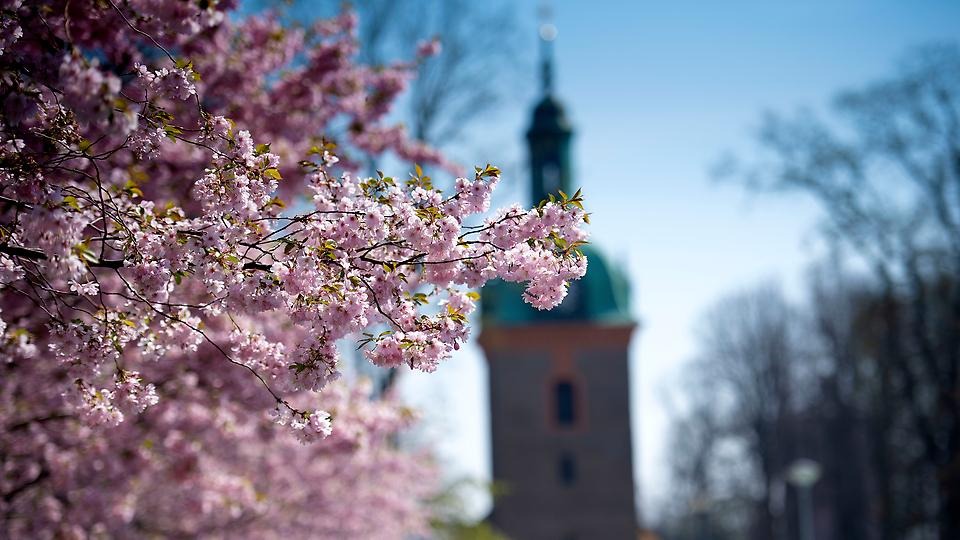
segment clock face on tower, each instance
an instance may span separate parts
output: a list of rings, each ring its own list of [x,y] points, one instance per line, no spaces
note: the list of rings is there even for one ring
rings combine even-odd
[[[548,162],[542,166],[542,177],[544,190],[548,193],[554,193],[560,189],[560,170],[556,163]]]

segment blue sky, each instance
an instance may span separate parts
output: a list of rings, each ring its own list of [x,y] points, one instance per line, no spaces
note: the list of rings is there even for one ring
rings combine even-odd
[[[803,107],[821,111],[837,91],[858,86],[890,73],[908,47],[935,40],[960,40],[960,3],[946,0],[759,2],[622,1],[592,2],[555,1],[557,91],[574,123],[576,176],[593,214],[593,240],[627,268],[633,281],[633,309],[643,326],[632,344],[632,368],[635,468],[644,514],[654,514],[668,492],[668,424],[676,397],[677,375],[695,350],[695,330],[699,314],[721,295],[766,279],[777,279],[794,295],[801,293],[805,268],[823,254],[815,230],[818,214],[813,204],[797,196],[750,195],[737,186],[713,182],[709,171],[726,150],[751,157],[752,135],[764,111],[793,112]],[[441,442],[441,455],[454,475],[489,476],[485,368],[478,350],[469,346],[432,376],[413,374],[404,380],[405,395],[424,408],[431,424],[422,436]],[[482,128],[473,148],[483,161],[515,163],[524,159],[522,136],[536,92],[536,0],[517,1],[516,10],[530,36],[525,64],[531,67],[527,81],[520,81],[515,102]],[[525,177],[509,179],[508,195],[524,193]]]

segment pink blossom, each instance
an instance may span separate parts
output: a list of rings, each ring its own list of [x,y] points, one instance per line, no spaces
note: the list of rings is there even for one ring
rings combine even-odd
[[[68,282],[71,291],[81,295],[92,296],[97,295],[99,291],[99,285],[95,282],[78,283],[75,281],[71,280]]]
[[[439,39],[434,38],[430,40],[425,40],[418,43],[417,48],[417,55],[424,58],[434,56],[440,53],[442,48]]]
[[[399,449],[390,441],[416,417],[392,398],[372,399],[370,384],[342,377],[338,342],[355,341],[374,365],[432,372],[467,340],[478,297],[469,291],[495,278],[525,284],[524,300],[541,310],[556,306],[587,266],[576,246],[586,238],[580,201],[563,198],[531,210],[514,206],[485,215],[501,171],[483,166],[445,192],[432,186],[419,167],[407,179],[357,174],[357,159],[387,152],[434,169],[453,168],[437,151],[414,140],[387,114],[414,74],[415,62],[373,68],[359,64],[355,16],[349,13],[315,24],[312,32],[282,27],[275,17],[231,17],[235,1],[128,0],[64,9],[58,2],[7,6],[0,24],[0,59],[18,69],[4,71],[0,158],[15,165],[0,172],[0,215],[5,247],[0,259],[0,422],[19,427],[0,433],[1,454],[3,493],[18,493],[2,507],[13,519],[0,526],[2,537],[247,537],[400,538],[424,533],[429,518],[424,502],[437,488],[425,458]],[[437,53],[438,42],[421,45],[420,56]],[[336,141],[323,136],[351,125]]]

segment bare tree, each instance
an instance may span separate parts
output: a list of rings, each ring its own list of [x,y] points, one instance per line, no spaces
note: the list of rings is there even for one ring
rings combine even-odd
[[[514,4],[505,1],[476,2],[469,0],[358,0],[357,7],[361,17],[361,40],[366,61],[375,64],[382,63],[391,56],[410,55],[417,44],[430,39],[438,39],[443,52],[421,64],[417,79],[412,84],[408,105],[412,133],[417,139],[439,147],[458,141],[472,123],[496,110],[516,89],[511,82],[519,70],[519,28]]]
[[[698,355],[690,368],[690,379],[685,386],[691,411],[675,427],[674,435],[676,451],[672,465],[678,505],[695,500],[694,506],[726,507],[723,516],[740,515],[742,519],[724,524],[712,521],[701,526],[700,538],[739,532],[739,536],[755,538],[784,538],[788,517],[784,513],[784,489],[781,474],[804,445],[796,430],[797,412],[801,402],[806,359],[800,338],[799,317],[776,286],[768,284],[728,296],[715,304],[704,316],[698,341]]]
[[[665,537],[677,540],[718,540],[741,537],[738,533],[746,529],[745,524],[750,522],[755,504],[749,496],[744,495],[750,491],[744,484],[752,481],[749,464],[744,472],[744,448],[735,446],[725,452],[724,448],[737,436],[730,431],[728,419],[720,412],[716,404],[717,392],[705,380],[696,384],[697,391],[686,395],[692,403],[685,414],[674,424],[671,437],[671,452],[669,460],[673,486],[671,502],[661,517],[662,527]]]
[[[889,374],[877,369],[875,344],[878,336],[869,321],[878,300],[877,288],[866,280],[854,278],[833,261],[812,271],[808,315],[811,331],[810,348],[816,363],[816,382],[814,399],[805,407],[806,430],[815,432],[820,442],[816,455],[824,470],[820,501],[830,516],[830,529],[836,537],[853,540],[875,538],[892,538],[896,527],[889,509],[892,505],[892,485],[888,479],[893,415],[890,409],[893,401],[887,381]]]
[[[869,334],[877,373],[886,373],[888,388],[907,417],[907,433],[918,452],[916,470],[928,469],[919,486],[908,486],[934,503],[926,518],[938,528],[940,539],[960,538],[960,53],[960,49],[952,45],[922,47],[906,58],[897,75],[859,90],[839,95],[833,106],[834,117],[827,123],[806,112],[791,119],[769,115],[761,132],[762,147],[768,151],[768,159],[737,170],[746,181],[757,187],[795,190],[814,196],[826,213],[825,229],[832,237],[868,263],[880,288],[874,304],[874,332]]]
[[[707,315],[702,339],[704,371],[724,384],[732,398],[729,413],[730,428],[749,444],[759,482],[760,496],[756,508],[755,533],[758,537],[777,538],[783,526],[776,499],[782,472],[794,457],[792,452],[798,442],[790,420],[797,406],[797,398],[794,383],[803,359],[796,333],[796,316],[778,288],[772,285],[766,285],[722,299]]]
[[[748,538],[795,538],[797,528],[796,495],[784,481],[786,469],[798,458],[812,458],[821,464],[825,474],[814,490],[818,537],[857,540],[880,538],[880,530],[897,531],[896,520],[886,519],[883,510],[895,488],[886,475],[895,433],[889,391],[875,365],[877,329],[872,320],[880,302],[875,286],[850,279],[838,267],[826,266],[813,273],[809,306],[794,307],[775,286],[765,285],[726,297],[706,313],[698,345],[699,354],[689,371],[691,379],[685,386],[691,411],[674,426],[675,448],[672,464],[679,505],[692,493],[704,493],[707,499],[725,507],[724,516],[739,512],[740,519],[716,525],[710,532]]]

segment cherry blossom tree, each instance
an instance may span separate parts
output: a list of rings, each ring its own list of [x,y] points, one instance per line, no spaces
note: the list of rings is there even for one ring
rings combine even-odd
[[[583,276],[587,262],[577,248],[586,240],[581,196],[561,194],[529,211],[515,206],[486,214],[500,170],[487,164],[443,194],[416,165],[408,179],[356,174],[363,157],[391,152],[403,160],[451,167],[438,152],[412,139],[386,116],[433,45],[423,44],[419,58],[386,67],[358,64],[355,20],[350,12],[297,29],[285,28],[269,14],[242,18],[232,12],[236,2],[161,0],[37,1],[1,0],[0,5],[0,382],[0,510],[3,536],[13,538],[171,536],[237,537],[390,538],[424,531],[428,520],[422,503],[435,489],[428,458],[396,449],[394,438],[415,416],[391,398],[373,401],[363,381],[345,381],[338,370],[337,343],[352,340],[375,365],[432,371],[468,338],[467,319],[479,298],[472,290],[495,278],[525,283],[524,300],[543,310],[562,301],[568,280]]]

